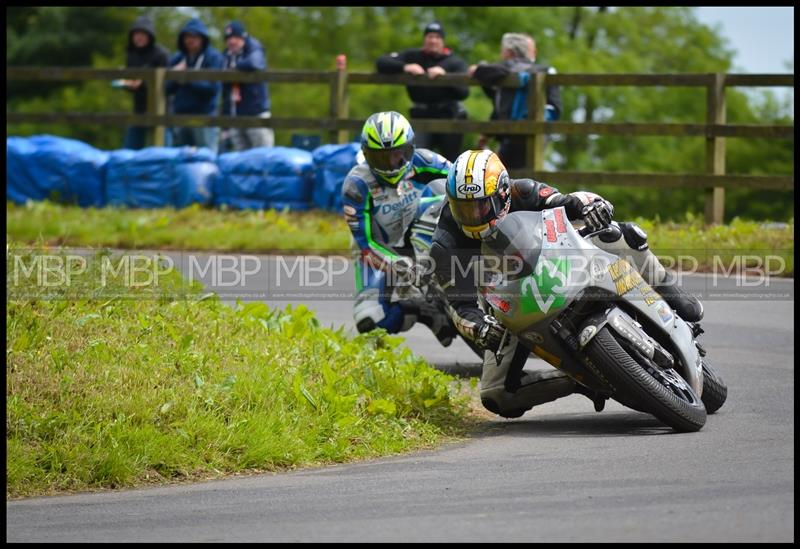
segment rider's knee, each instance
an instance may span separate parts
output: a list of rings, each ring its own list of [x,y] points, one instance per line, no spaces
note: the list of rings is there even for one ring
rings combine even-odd
[[[378,327],[385,319],[386,315],[383,307],[380,302],[376,299],[370,299],[371,295],[364,295],[371,293],[369,289],[357,297],[353,313],[357,330],[361,333],[368,332]],[[378,292],[374,292],[376,297]]]
[[[506,418],[514,418],[519,417],[533,406],[522,406],[514,399],[512,394],[507,391],[504,386],[497,386],[481,391],[480,396],[482,405],[489,411]]]
[[[644,251],[648,249],[647,235],[645,231],[635,223],[629,222],[624,222],[616,223],[611,223],[620,230],[599,235],[599,239],[604,243],[612,244],[624,239],[625,244],[631,249],[639,251]]]
[[[635,223],[629,222],[621,222],[619,225],[624,238],[629,247],[638,251],[644,251],[648,249],[647,233]]]

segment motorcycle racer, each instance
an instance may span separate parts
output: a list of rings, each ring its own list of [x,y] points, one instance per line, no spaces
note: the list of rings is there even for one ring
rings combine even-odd
[[[366,121],[361,132],[361,150],[365,160],[352,168],[346,177],[342,187],[344,217],[351,231],[356,252],[356,295],[354,309],[354,320],[359,333],[381,327],[391,334],[406,331],[418,320],[430,328],[442,344],[449,345],[455,333],[447,316],[424,300],[392,299],[395,287],[400,283],[406,283],[415,277],[413,249],[409,241],[411,226],[430,202],[441,200],[441,191],[437,193],[428,183],[446,176],[451,164],[444,157],[427,149],[415,147],[413,129],[405,117],[395,111],[375,112]]]
[[[481,399],[486,409],[505,417],[518,417],[534,406],[578,392],[594,399],[596,409],[602,409],[603,402],[561,371],[551,370],[530,372],[522,370],[530,352],[492,316],[487,314],[478,306],[475,282],[469,273],[454,268],[454,257],[463,266],[480,253],[481,241],[493,238],[497,222],[510,212],[523,210],[536,211],[563,206],[570,221],[581,221],[595,232],[612,225],[619,230],[593,237],[592,242],[601,249],[625,258],[640,271],[644,279],[688,322],[698,322],[703,316],[701,303],[677,286],[649,248],[646,233],[634,223],[612,223],[613,206],[597,194],[586,192],[563,194],[547,184],[530,179],[511,180],[499,157],[489,150],[471,150],[461,154],[450,169],[446,187],[448,205],[444,207],[434,234],[431,252],[439,282],[447,297],[450,314],[459,333],[485,350],[481,384]]]

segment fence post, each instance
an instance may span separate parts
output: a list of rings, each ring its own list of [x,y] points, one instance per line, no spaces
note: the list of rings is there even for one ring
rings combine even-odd
[[[330,100],[330,118],[337,120],[347,119],[349,107],[348,102],[347,77],[346,58],[344,54],[337,56],[336,60],[337,68],[331,79]],[[344,144],[349,141],[348,130],[330,130],[330,139],[332,143]]]
[[[532,75],[530,80],[527,101],[528,119],[537,122],[544,122],[545,118],[545,105],[546,97],[544,81],[547,74],[538,72]],[[529,177],[533,177],[535,172],[544,170],[544,164],[546,137],[545,133],[540,133],[535,131],[526,138],[526,165],[529,172]]]
[[[721,73],[715,73],[707,88],[707,107],[706,124],[726,124],[726,105],[724,84],[726,75]],[[726,171],[725,166],[725,137],[707,136],[706,141],[706,173],[710,175],[724,175]],[[705,221],[707,225],[722,224],[724,220],[724,211],[725,189],[721,187],[705,188]]]
[[[148,98],[147,111],[149,115],[164,115],[166,111],[165,86],[165,68],[156,68],[152,70],[152,75],[148,80],[147,84]],[[165,127],[161,125],[151,127],[151,134],[153,146],[158,146],[163,147],[165,144]]]

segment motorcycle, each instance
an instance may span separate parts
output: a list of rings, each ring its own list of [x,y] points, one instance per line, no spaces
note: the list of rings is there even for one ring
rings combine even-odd
[[[677,431],[698,431],[706,422],[707,414],[716,412],[727,399],[727,386],[708,361],[706,351],[696,339],[703,331],[698,323],[690,324],[681,319],[625,259],[602,250],[590,242],[591,237],[620,230],[614,225],[593,233],[586,228],[576,230],[568,220],[563,207],[536,212],[522,211],[508,214],[497,224],[497,237],[482,244],[479,290],[483,303],[506,329],[535,354],[596,394],[595,407],[600,412],[604,399],[611,398],[628,407],[651,414]]]

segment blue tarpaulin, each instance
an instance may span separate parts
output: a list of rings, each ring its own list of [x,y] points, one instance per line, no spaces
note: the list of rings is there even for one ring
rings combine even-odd
[[[294,209],[301,210],[310,208],[313,184],[313,165],[311,153],[300,149],[281,147],[251,149],[243,152],[236,152],[219,155],[217,161],[220,171],[220,176],[214,189],[214,204],[219,205],[225,204],[233,208]]]
[[[334,144],[324,145],[315,149],[313,153],[315,176],[315,183],[313,193],[313,202],[315,207],[340,212],[342,208],[341,190],[343,182],[348,172],[356,163],[356,157],[360,149],[360,143],[356,142],[340,145]]]
[[[45,135],[28,138],[7,137],[7,198],[18,203],[48,199],[88,206],[110,205],[142,208],[183,207],[193,203],[223,205],[243,209],[281,209],[306,210],[313,207],[341,211],[341,187],[346,174],[355,165],[360,143],[324,145],[311,152],[296,148],[281,147],[259,148],[216,156],[210,149],[189,147],[151,147],[140,150],[123,149],[110,152],[101,151],[81,141]]]
[[[211,194],[215,180],[219,174],[214,153],[208,148],[181,147],[177,148],[151,147],[140,150],[121,149],[111,153],[106,172],[106,195],[108,205],[144,208],[167,207],[171,206],[181,208],[193,203],[208,204],[211,200]]]
[[[52,136],[44,135],[27,138],[13,137],[7,138],[7,198],[21,204],[29,200],[42,200],[49,199],[60,202],[75,203],[84,207],[100,207],[105,204],[104,191],[104,170],[110,154],[80,141]]]

